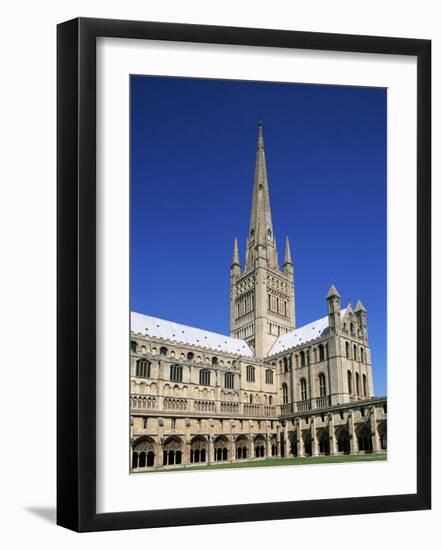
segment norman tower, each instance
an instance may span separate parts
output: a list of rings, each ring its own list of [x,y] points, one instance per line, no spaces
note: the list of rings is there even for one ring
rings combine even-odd
[[[295,326],[295,309],[294,270],[288,237],[286,238],[284,263],[281,270],[279,266],[277,247],[272,223],[262,123],[258,125],[258,138],[249,233],[247,238],[244,270],[240,263],[237,239],[235,239],[233,259],[231,266],[231,281],[230,328],[231,336],[245,340],[254,350],[258,358],[265,357],[278,336],[294,330]]]

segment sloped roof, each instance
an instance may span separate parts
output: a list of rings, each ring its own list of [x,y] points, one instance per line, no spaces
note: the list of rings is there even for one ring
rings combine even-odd
[[[286,334],[279,336],[278,338],[270,350],[267,356],[271,356],[308,342],[327,335],[329,330],[328,316],[327,316],[298,328]],[[341,319],[345,314],[347,308],[341,310]]]
[[[251,349],[245,341],[216,333],[193,327],[188,326],[142,314],[135,312],[131,312],[131,332],[134,333],[193,346],[236,355],[248,357],[253,357],[254,355]]]

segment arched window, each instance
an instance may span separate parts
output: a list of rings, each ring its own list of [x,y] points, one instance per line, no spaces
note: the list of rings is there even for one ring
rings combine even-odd
[[[211,363],[212,365],[216,365],[218,364],[218,360],[217,357],[212,357]]]
[[[358,397],[360,394],[360,377],[359,373],[356,373],[355,377],[356,385],[356,393]]]
[[[131,351],[132,353],[136,353],[137,351],[137,342],[133,341],[131,341]]]
[[[160,350],[160,355],[165,356],[167,356],[167,353],[168,351],[166,347],[161,347]]]
[[[351,334],[354,334],[354,325],[351,321],[350,326],[350,330]]]
[[[183,367],[180,365],[175,364],[170,366],[170,380],[176,382],[182,382],[183,371]]]
[[[346,357],[348,360],[350,353],[350,347],[348,342],[345,342],[345,349]]]
[[[151,363],[145,359],[141,359],[136,362],[136,376],[138,377],[149,378],[151,374],[150,373],[150,369]]]
[[[210,376],[211,374],[209,370],[207,369],[202,369],[201,371],[200,369],[199,380],[200,385],[209,386],[210,384]]]
[[[367,397],[367,378],[365,374],[364,373],[362,378],[363,380],[363,393],[364,397]]]
[[[289,369],[288,364],[288,358],[286,357],[283,358],[283,363],[284,373],[288,372]]]
[[[246,374],[247,382],[255,382],[255,367],[254,367],[250,365],[248,366],[247,367]]]
[[[233,373],[227,372],[229,373],[225,373],[225,384],[224,384],[226,389],[233,389],[234,387],[234,377]]]
[[[273,370],[271,369],[267,369],[265,374],[265,378],[266,384],[273,384]]]
[[[272,396],[269,396],[269,405],[272,405],[273,400],[272,402]]]
[[[287,384],[283,383],[282,385],[283,403],[283,404],[287,404],[288,402],[288,389]]]
[[[362,346],[360,349],[360,360],[363,364],[365,362],[364,353],[364,349]]]
[[[351,393],[353,392],[352,381],[352,375],[351,371],[348,371],[347,374],[348,389],[348,393],[352,394]]]
[[[358,360],[357,347],[356,345],[353,345],[353,359],[357,361]]]
[[[187,359],[188,361],[192,361],[194,358],[194,354],[191,352],[190,351],[187,355]]]
[[[321,397],[326,396],[326,391],[327,393],[326,386],[326,378],[324,373],[320,373],[319,376],[319,392]]]
[[[301,394],[301,400],[303,401],[307,399],[307,385],[306,380],[305,378],[301,378],[300,382]]]
[[[253,396],[254,395],[250,394],[249,399],[250,404],[253,404]]]
[[[306,356],[304,351],[301,351],[300,354],[301,363],[301,367],[305,366],[306,364]]]
[[[323,345],[321,344],[320,343],[318,350],[319,348],[319,361],[321,361],[325,360],[325,350]]]

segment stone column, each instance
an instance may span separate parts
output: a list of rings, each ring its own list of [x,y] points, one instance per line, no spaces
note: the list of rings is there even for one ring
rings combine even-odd
[[[267,458],[272,456],[271,449],[271,438],[269,433],[267,431],[266,440],[266,456]]]
[[[280,431],[279,426],[276,431],[276,439],[277,453],[277,457],[281,457],[280,439]]]
[[[348,414],[348,427],[350,439],[350,454],[358,454],[358,448],[357,441],[354,424],[354,415],[353,410],[350,410]]]
[[[370,416],[370,422],[371,432],[372,442],[373,452],[379,453],[381,449],[380,446],[379,438],[377,432],[376,412],[376,408],[377,407],[373,406]]]
[[[253,459],[255,458],[254,448],[253,433],[250,433],[250,458]]]
[[[314,415],[311,419],[310,429],[311,443],[312,452],[312,456],[316,456],[319,454],[318,449],[316,431],[316,424]]]
[[[208,463],[213,463],[214,461],[214,439],[212,435],[209,435],[208,438]]]
[[[303,446],[302,433],[301,424],[301,420],[298,418],[296,422],[297,445],[298,449],[298,455],[299,457],[304,456]]]
[[[333,413],[329,413],[329,438],[330,450],[330,454],[333,455],[337,454],[337,449],[335,433],[334,418],[334,417]]]
[[[288,421],[286,420],[284,424],[284,456],[287,457],[289,456],[290,448],[288,436]]]

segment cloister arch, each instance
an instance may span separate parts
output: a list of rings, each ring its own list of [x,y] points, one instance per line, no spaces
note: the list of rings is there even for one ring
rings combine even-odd
[[[303,446],[303,454],[306,456],[311,456],[312,454],[312,440],[310,430],[304,430],[302,433],[302,438],[301,438]]]
[[[202,436],[196,436],[191,440],[190,459],[190,463],[198,463],[207,461],[208,453],[208,443],[206,438]]]
[[[254,453],[256,458],[262,458],[266,456],[266,442],[265,437],[261,434],[259,434],[255,436],[254,441]]]
[[[175,436],[171,436],[166,439],[164,443],[163,450],[163,465],[178,465],[182,463],[183,449],[183,442],[179,437]]]
[[[335,434],[338,452],[344,454],[350,454],[350,438],[348,430],[343,426],[341,426],[336,429]]]
[[[357,439],[359,452],[371,453],[373,450],[371,432],[369,425],[364,423],[357,426],[355,431]]]
[[[214,442],[214,461],[224,461],[229,460],[230,456],[231,445],[228,439],[224,435],[219,435]]]
[[[235,457],[238,459],[245,459],[250,458],[250,443],[248,437],[241,435],[236,438],[235,443]]]
[[[155,466],[156,450],[156,445],[153,439],[146,436],[142,436],[135,440],[133,444],[132,457],[132,469],[140,468],[151,467]]]
[[[380,443],[380,446],[382,450],[386,450],[387,448],[387,423],[384,419],[384,421],[381,421],[377,429]]]
[[[318,431],[317,436],[319,451],[320,454],[329,455],[330,453],[330,444],[329,433],[327,429],[326,428],[322,428]]]

